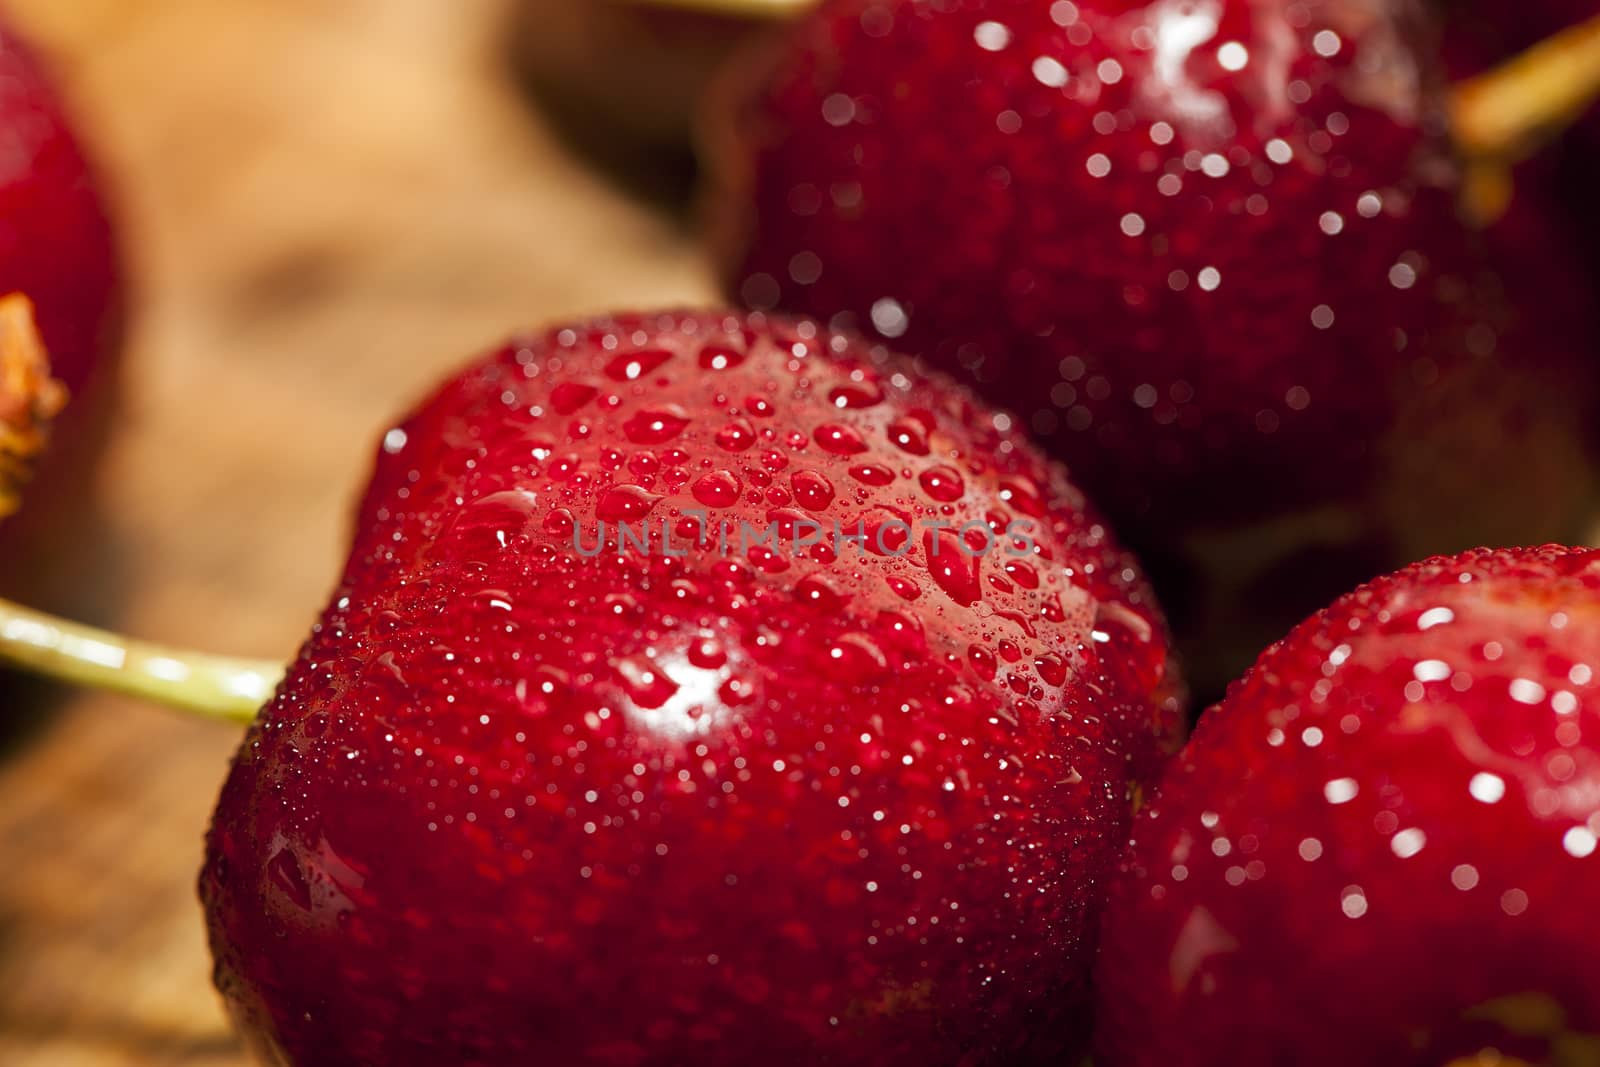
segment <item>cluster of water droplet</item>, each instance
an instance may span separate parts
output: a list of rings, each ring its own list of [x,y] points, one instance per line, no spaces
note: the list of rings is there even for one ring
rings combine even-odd
[[[866,1064],[893,1047],[939,1062],[961,1050],[1078,1046],[1095,895],[1131,818],[1130,783],[1147,779],[1176,738],[1181,714],[1162,624],[1139,573],[1070,484],[997,414],[888,353],[805,322],[725,315],[667,315],[597,322],[517,343],[466,371],[385,438],[346,578],[278,699],[253,733],[221,803],[208,891],[227,973],[254,991],[284,967],[302,984],[273,994],[296,1004],[332,997],[339,1010],[276,1035],[281,1043],[427,1041],[405,1027],[348,1033],[348,1020],[386,1019],[400,973],[434,1004],[495,1020],[470,1033],[554,1056],[733,1063],[770,1044]],[[519,975],[502,997],[459,985],[444,962],[469,951]],[[455,916],[450,934],[391,951],[413,910]],[[326,937],[341,968],[309,976],[296,963]],[[618,982],[674,994],[615,1006]],[[530,1002],[562,1020],[535,1035]],[[745,527],[777,535],[741,541]]]
[[[1266,643],[1361,579],[1440,550],[1576,538],[1587,487],[1581,423],[1592,378],[1581,336],[1543,328],[1544,309],[1517,318],[1458,210],[1459,189],[1440,94],[1411,5],[1328,0],[1159,0],[1138,4],[1064,0],[1013,4],[834,3],[794,31],[760,78],[722,112],[727,291],[751,307],[787,309],[867,332],[971,382],[1054,454],[1170,587],[1181,642],[1208,689],[1219,691]],[[1484,492],[1519,503],[1484,509]],[[1475,469],[1472,493],[1453,473]]]
[[[1225,1062],[1237,1052],[1231,1023],[1243,1010],[1280,1020],[1281,1030],[1262,1044],[1265,1058],[1293,1053],[1305,1063],[1339,1063],[1356,1054],[1396,1062],[1422,1045],[1441,1062],[1486,1048],[1536,1059],[1593,1028],[1600,997],[1591,962],[1600,931],[1585,902],[1600,831],[1600,755],[1594,747],[1600,551],[1549,548],[1476,552],[1421,564],[1363,587],[1314,618],[1273,649],[1204,721],[1136,830],[1132,866],[1112,916],[1105,963],[1108,1046],[1131,1050],[1126,1062],[1155,1064],[1177,1045],[1150,1032],[1176,1033],[1199,1062]],[[1315,992],[1339,996],[1345,1024],[1323,1051],[1304,1052]]]

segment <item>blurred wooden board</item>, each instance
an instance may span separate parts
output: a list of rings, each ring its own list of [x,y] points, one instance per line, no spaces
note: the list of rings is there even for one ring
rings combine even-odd
[[[380,432],[438,377],[517,327],[620,306],[709,301],[713,291],[685,225],[633,200],[567,148],[506,74],[499,0],[6,0],[6,11],[50,56],[114,192],[136,292],[118,417],[107,455],[89,492],[101,517],[93,580],[117,592],[89,604],[95,619],[155,638],[227,651],[288,658],[343,563],[349,509]],[[113,698],[78,695],[0,764],[0,1064],[61,1066],[242,1063],[213,992],[194,885],[204,823],[238,735]]]

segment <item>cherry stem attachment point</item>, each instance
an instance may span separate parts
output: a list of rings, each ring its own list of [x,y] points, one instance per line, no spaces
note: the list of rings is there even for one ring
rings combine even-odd
[[[67,402],[67,389],[52,377],[49,356],[37,331],[32,302],[19,292],[0,297],[0,519],[14,512],[21,504],[21,487],[31,475],[33,464],[48,442],[52,421]]]
[[[56,618],[0,599],[0,661],[55,680],[136,697],[177,710],[222,721],[248,725],[271,695],[284,672],[281,665],[270,662],[207,655],[145,642]]]

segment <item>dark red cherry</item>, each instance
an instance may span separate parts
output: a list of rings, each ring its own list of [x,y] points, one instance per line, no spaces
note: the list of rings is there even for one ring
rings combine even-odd
[[[115,326],[117,303],[117,272],[111,232],[91,174],[54,89],[30,52],[9,30],[0,25],[0,128],[6,139],[6,162],[0,169],[0,294],[21,292],[32,301],[55,376],[74,392],[83,389]]]
[[[1099,967],[1099,1051],[1105,1063],[1140,1067],[1295,1064],[1307,1067],[1593,1063],[1600,1031],[1600,921],[1592,904],[1600,858],[1600,550],[1549,548],[1471,552],[1415,565],[1346,595],[1271,648],[1202,721],[1136,824],[1130,857],[1111,897]]]
[[[81,557],[72,553],[75,532],[90,526],[77,511],[103,434],[112,377],[108,363],[120,326],[119,273],[111,229],[92,174],[52,84],[29,49],[0,21],[0,299],[17,292],[29,299],[54,377],[66,387],[67,404],[55,424],[20,513],[5,520],[0,532],[0,585],[7,594],[64,609],[81,589]],[[74,558],[71,584],[51,565],[56,558]]]
[[[798,25],[711,122],[710,157],[721,182],[712,210],[729,289],[751,306],[789,308],[869,331],[973,382],[1066,463],[1166,582],[1185,633],[1212,635],[1198,665],[1228,661],[1219,633],[1250,652],[1337,592],[1408,559],[1478,544],[1574,535],[1588,481],[1576,427],[1594,376],[1582,339],[1550,330],[1519,340],[1503,295],[1456,213],[1459,188],[1437,83],[1414,4],[1344,0],[971,0],[832,0]]]
[[[1082,1049],[1098,901],[1130,822],[1133,796],[1175,741],[1181,710],[1161,620],[1137,568],[1064,477],[1004,418],[944,380],[921,381],[908,361],[810,322],[713,313],[628,316],[526,337],[470,367],[385,437],[344,578],[283,686],[243,743],[216,812],[201,884],[222,991],[244,1029],[274,1063],[392,1065],[454,1062],[643,1065],[1059,1063]],[[671,440],[633,441],[626,427],[673,411]],[[619,358],[647,350],[648,374],[610,375]],[[925,448],[903,448],[908,421]],[[893,478],[854,476],[869,463]]]

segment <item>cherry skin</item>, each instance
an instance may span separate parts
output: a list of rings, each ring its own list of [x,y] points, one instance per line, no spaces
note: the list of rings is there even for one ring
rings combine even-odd
[[[1183,632],[1233,635],[1247,655],[1343,589],[1406,560],[1481,543],[1574,535],[1587,485],[1574,439],[1590,360],[1563,337],[1519,343],[1494,280],[1457,216],[1458,179],[1442,129],[1441,99],[1413,5],[1334,0],[1160,0],[1144,4],[1058,0],[831,0],[729,93],[707,147],[722,184],[713,220],[730,290],[755,307],[779,306],[869,330],[974,383],[991,401],[1010,408],[1103,507],[1167,586]],[[1230,658],[1213,644],[1192,658],[1199,665]]]
[[[1175,743],[1182,715],[1161,619],[1137,569],[1073,487],[1007,422],[946,381],[918,381],[908,361],[806,322],[714,313],[622,317],[524,338],[466,369],[384,440],[344,578],[285,682],[242,746],[215,813],[201,885],[221,989],[245,1031],[272,1062],[394,1064],[1058,1063],[1086,1042],[1086,978],[1101,891],[1131,822],[1131,796]],[[866,550],[832,535],[832,524],[869,539]]]
[[[1141,1065],[1374,1064],[1593,1063],[1600,1032],[1600,920],[1592,906],[1600,817],[1600,550],[1549,548],[1481,551],[1416,564],[1343,597],[1271,648],[1202,721],[1136,824],[1130,858],[1111,895],[1099,968],[1100,1052],[1106,1063]]]
[[[33,302],[40,332],[51,357],[54,374],[74,393],[83,390],[117,326],[118,274],[111,230],[91,173],[54,90],[27,47],[0,24],[0,129],[5,135],[6,163],[0,170],[0,293],[22,292]]]
[[[105,439],[115,387],[114,354],[121,327],[121,283],[113,232],[91,171],[54,88],[32,53],[0,20],[0,250],[0,296],[20,292],[30,299],[54,377],[66,386],[68,403],[55,420],[45,452],[32,464],[33,476],[23,492],[21,511],[0,520],[0,589],[8,596],[58,611],[103,610],[104,589],[83,581],[83,565],[95,528],[82,487],[90,478]]]

